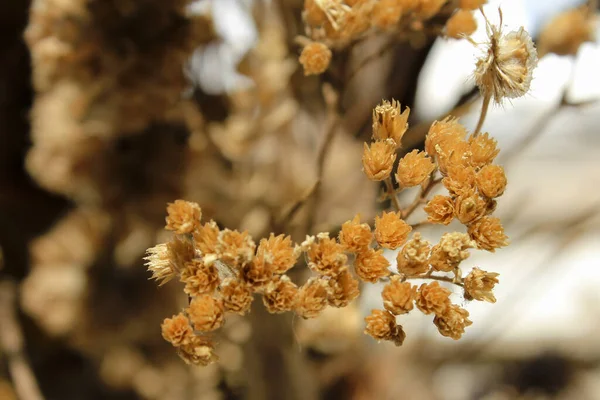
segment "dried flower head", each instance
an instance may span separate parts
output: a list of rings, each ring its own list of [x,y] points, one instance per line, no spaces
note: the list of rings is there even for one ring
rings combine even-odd
[[[211,221],[202,225],[197,229],[193,232],[193,236],[196,249],[200,251],[200,253],[204,255],[216,253],[217,249],[219,232],[220,231],[215,221],[211,220]]]
[[[181,200],[177,200],[173,203],[169,203],[167,207],[166,227],[165,229],[173,231],[178,234],[186,234],[190,233],[200,225],[201,215],[202,215],[200,206],[196,203]]]
[[[413,276],[422,274],[428,271],[429,267],[428,262],[429,255],[431,248],[429,242],[423,240],[420,233],[416,232],[413,236],[413,239],[409,240],[398,254],[397,257],[397,265],[398,271],[408,276]]]
[[[193,298],[187,310],[190,319],[194,326],[195,330],[206,332],[215,330],[221,327],[224,322],[224,310],[222,301],[207,294]]]
[[[467,134],[467,130],[463,125],[459,123],[457,118],[449,116],[441,121],[434,121],[429,130],[425,140],[425,150],[430,157],[436,157],[439,151],[447,152],[451,148],[458,142],[464,141]]]
[[[485,216],[468,227],[468,232],[470,236],[477,244],[478,248],[487,250],[493,252],[497,249],[508,245],[508,237],[504,234],[504,229],[499,219],[494,217]]]
[[[448,289],[441,287],[437,281],[429,283],[425,283],[420,286],[416,300],[417,308],[426,315],[433,313],[436,315],[442,315],[450,305],[450,301],[449,297],[451,293]]]
[[[397,325],[395,316],[387,311],[374,309],[369,316],[365,317],[366,327],[364,332],[379,341],[384,340],[393,341],[397,346],[401,346],[406,336],[401,326]]]
[[[466,327],[473,323],[468,318],[469,314],[468,311],[456,305],[452,304],[447,308],[443,314],[435,314],[434,323],[437,327],[441,335],[457,340],[461,338],[464,333]]]
[[[465,299],[472,300],[486,301],[491,303],[495,303],[496,299],[492,291],[495,285],[499,282],[498,278],[499,274],[487,272],[475,267],[467,276],[464,280],[464,289]]]
[[[254,257],[256,246],[250,235],[246,231],[240,232],[233,230],[226,229],[218,233],[217,242],[218,240],[217,249],[220,260],[226,263],[231,267],[236,266],[242,266],[251,262]]]
[[[328,301],[331,306],[338,307],[345,307],[353,300],[358,297],[360,293],[359,288],[359,283],[346,268],[339,274],[328,281],[329,286],[328,288],[329,294]]]
[[[477,30],[477,24],[471,11],[467,10],[457,10],[448,20],[445,25],[446,31],[446,35],[451,38],[459,39],[470,35]]]
[[[374,181],[382,181],[389,177],[392,171],[396,157],[396,143],[391,139],[374,141],[369,147],[365,142],[362,159],[364,171],[368,178]]]
[[[496,165],[486,165],[477,173],[476,182],[479,193],[489,198],[495,198],[500,196],[503,194],[506,187],[507,181],[503,167]]]
[[[452,141],[446,141],[436,146],[438,167],[440,171],[443,175],[447,175],[449,170],[453,168],[469,168],[471,157],[470,146],[465,140],[450,142]]]
[[[261,239],[256,254],[257,257],[262,258],[270,265],[273,273],[279,274],[283,274],[285,273],[294,266],[300,253],[295,252],[291,238],[282,234],[277,236],[271,233],[268,239]]]
[[[413,8],[412,11],[416,13],[419,18],[424,19],[428,19],[432,17],[438,13],[442,7],[448,0],[419,0]]]
[[[295,308],[298,291],[297,286],[288,278],[290,277],[283,275],[276,281],[270,282],[263,294],[263,302],[268,312],[273,313],[281,313],[293,310]]]
[[[463,224],[467,224],[471,223],[486,214],[487,207],[487,203],[474,189],[469,191],[464,191],[457,196],[454,202],[454,209],[456,218]]]
[[[219,276],[217,269],[213,264],[209,265],[205,265],[201,260],[196,259],[186,264],[186,265],[180,276],[180,281],[185,283],[184,292],[190,296],[194,297],[203,294],[209,294],[214,292],[220,283]]]
[[[343,223],[338,237],[340,243],[346,251],[357,253],[362,251],[363,249],[368,248],[373,239],[373,235],[370,226],[365,223],[360,223],[360,216],[356,215],[351,221],[347,221]]]
[[[417,296],[417,287],[410,284],[410,283],[401,281],[400,277],[394,276],[388,284],[384,288],[382,292],[383,303],[385,308],[394,315],[399,315],[407,313],[413,309],[415,300]]]
[[[194,258],[194,249],[191,243],[187,240],[174,237],[173,240],[165,244],[160,244],[148,249],[147,252],[148,256],[145,257],[147,269],[152,273],[151,279],[158,281],[160,286],[164,285],[179,273],[185,266],[189,262]]]
[[[266,262],[265,257],[260,256],[256,256],[252,261],[244,266],[242,270],[242,274],[244,281],[254,288],[255,291],[262,291],[267,284],[275,278],[270,263]]]
[[[355,271],[359,278],[364,281],[374,283],[383,277],[387,276],[391,273],[388,268],[390,264],[383,254],[383,249],[376,250],[369,248],[357,254],[354,264]]]
[[[375,3],[372,12],[371,17],[373,25],[383,30],[393,29],[397,26],[404,11],[401,2],[397,0],[381,0],[376,2]]]
[[[253,294],[251,289],[245,282],[235,278],[227,278],[222,281],[220,293],[222,298],[224,309],[227,311],[243,315],[250,309],[253,298]]]
[[[317,317],[327,306],[328,302],[327,282],[318,278],[310,278],[299,290],[297,296],[296,308],[295,310],[298,315],[306,319]]]
[[[427,157],[426,153],[417,150],[413,150],[402,158],[399,163],[396,175],[396,179],[402,186],[407,187],[417,186],[429,178],[435,169],[435,165],[429,157]]]
[[[384,141],[391,138],[394,142],[396,147],[400,147],[402,138],[408,128],[408,119],[410,110],[407,106],[402,113],[400,111],[401,107],[400,103],[393,99],[391,103],[384,99],[381,104],[376,107],[373,111],[373,118],[372,135],[375,140]]]
[[[164,339],[172,344],[172,345],[177,347],[182,345],[189,344],[193,335],[193,330],[187,317],[181,313],[180,313],[170,318],[166,318],[161,325],[162,335]]]
[[[187,364],[205,366],[218,361],[218,358],[214,352],[214,343],[212,343],[208,337],[192,336],[190,343],[178,347],[178,354]]]
[[[308,265],[313,271],[323,275],[337,275],[346,264],[348,260],[343,247],[336,240],[325,235],[318,235],[318,240],[312,244],[308,250],[307,255],[309,260]]]
[[[476,83],[485,98],[493,98],[495,102],[500,103],[505,98],[515,98],[523,96],[529,89],[532,78],[533,70],[537,64],[537,53],[532,40],[528,33],[522,27],[517,31],[513,31],[503,36],[500,28],[493,25],[486,20],[488,39],[486,54],[477,61],[474,75]],[[502,25],[502,14],[500,13],[501,20],[499,25]]]
[[[480,168],[492,163],[495,158],[500,151],[497,147],[497,141],[493,139],[487,132],[485,133],[474,137],[470,137],[469,141],[471,153],[471,165],[476,168]]]
[[[459,8],[466,10],[476,10],[483,6],[483,5],[487,3],[487,0],[460,0],[459,3]]]
[[[323,10],[324,9],[317,4],[323,3],[316,0],[304,0],[304,10],[302,15],[304,20],[308,25],[315,26],[319,26],[325,24],[327,21],[327,16]]]
[[[541,57],[548,53],[554,53],[560,55],[575,55],[581,45],[585,42],[594,42],[595,27],[594,14],[590,6],[583,6],[563,12],[553,18],[549,23],[544,26],[539,38],[539,56]]]
[[[470,256],[468,249],[475,247],[475,242],[469,238],[469,235],[457,232],[443,234],[439,243],[432,248],[431,254],[429,260],[430,265],[436,270],[444,272],[449,272],[458,267],[461,262]]]
[[[424,209],[428,216],[428,221],[438,224],[448,225],[452,220],[454,216],[454,203],[451,197],[440,195],[435,195],[427,204]]]
[[[304,47],[299,58],[299,61],[302,65],[304,69],[304,76],[321,74],[326,71],[331,61],[332,55],[331,51],[325,44],[317,42],[312,42]]]
[[[393,250],[401,246],[406,242],[408,235],[413,228],[403,220],[399,212],[384,212],[375,218],[375,237],[378,243],[383,247]]]

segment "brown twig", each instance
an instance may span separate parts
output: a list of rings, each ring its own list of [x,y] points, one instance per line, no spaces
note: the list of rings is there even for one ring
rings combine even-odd
[[[419,193],[408,207],[402,211],[402,218],[407,219],[417,209],[419,205],[423,204],[427,199],[428,194],[435,188],[435,186],[441,182],[441,178],[433,179],[433,174],[425,187],[422,187]]]
[[[399,202],[396,191],[395,192],[391,178],[392,177],[389,177],[384,181],[387,189],[386,197],[389,197],[391,200],[393,205],[398,212],[402,212],[402,208]]]

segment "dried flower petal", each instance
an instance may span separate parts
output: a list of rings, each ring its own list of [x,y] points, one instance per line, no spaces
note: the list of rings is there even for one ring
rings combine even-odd
[[[173,231],[178,234],[185,234],[190,233],[200,225],[201,215],[202,215],[200,206],[196,203],[181,200],[177,200],[173,203],[169,203],[167,207],[168,216],[166,218],[166,227],[165,229]]]
[[[383,212],[380,216],[376,216],[375,221],[375,237],[378,243],[383,247],[393,250],[401,246],[406,242],[408,235],[413,228],[403,220],[398,212]]]
[[[315,278],[310,278],[300,289],[297,295],[296,313],[303,318],[308,319],[317,317],[326,307],[328,302],[327,283],[321,279]]]
[[[433,158],[438,155],[438,146],[441,151],[446,151],[456,143],[464,140],[467,134],[467,130],[463,125],[459,123],[457,118],[449,116],[441,121],[434,121],[429,130],[425,140],[425,150],[429,156]]]
[[[497,141],[486,132],[475,137],[471,137],[469,141],[471,153],[471,165],[476,168],[480,168],[492,163],[500,150],[497,147]]]
[[[346,268],[338,275],[328,281],[329,287],[328,286],[329,294],[328,301],[330,305],[338,308],[345,307],[360,294],[359,289],[359,283]]]
[[[492,199],[500,196],[503,194],[506,187],[507,181],[503,167],[496,165],[487,165],[480,170],[477,174],[476,180],[477,188],[482,195]]]
[[[417,296],[417,287],[407,282],[402,282],[398,276],[394,276],[388,284],[384,288],[382,292],[383,304],[386,309],[393,314],[398,315],[404,314],[409,312],[413,309],[415,300]]]
[[[263,258],[271,267],[273,273],[280,274],[284,274],[295,265],[295,264],[299,255],[295,250],[291,238],[282,234],[277,236],[271,233],[268,239],[261,239],[256,253],[257,257]]]
[[[237,313],[243,315],[249,311],[253,299],[253,295],[251,289],[246,283],[235,278],[226,278],[222,283],[220,292],[222,297],[223,305],[226,311]]]
[[[439,195],[435,195],[427,204],[424,208],[424,210],[428,215],[428,221],[438,224],[448,225],[452,220],[454,216],[454,204],[451,198],[447,196]]]
[[[187,312],[196,330],[206,332],[215,330],[221,327],[224,322],[224,310],[222,301],[207,294],[194,297],[188,308]]]
[[[365,142],[362,160],[364,171],[368,178],[374,181],[382,181],[389,177],[392,171],[396,155],[395,149],[396,145],[393,139],[386,139],[385,141],[381,140],[374,142],[369,147]]]
[[[309,247],[307,254],[309,261],[308,266],[314,271],[320,274],[327,275],[336,275],[340,272],[341,268],[345,266],[347,262],[347,257],[342,246],[335,240],[324,235],[321,235],[318,240]]]
[[[468,228],[468,232],[470,236],[477,244],[479,248],[493,252],[498,248],[503,247],[508,245],[508,238],[504,233],[504,229],[498,218],[486,216],[472,224]]]
[[[435,169],[435,164],[427,156],[425,152],[421,152],[417,150],[414,150],[407,154],[400,160],[396,175],[396,179],[402,186],[407,187],[417,186],[429,178],[432,173]]]
[[[387,276],[391,273],[388,268],[390,265],[389,261],[383,255],[383,249],[375,250],[369,248],[358,254],[354,264],[356,274],[364,281],[374,283],[383,277]]]
[[[470,166],[466,167],[462,166],[450,166],[446,171],[446,177],[443,178],[442,182],[452,196],[458,196],[465,192],[472,191],[475,187],[476,172],[474,168]]]
[[[251,262],[254,257],[256,246],[248,232],[240,232],[233,230],[226,229],[218,233],[217,242],[217,252],[219,255],[220,260],[226,263],[231,267],[238,266],[243,266]]]
[[[350,221],[346,221],[342,226],[338,237],[340,243],[346,251],[357,253],[360,252],[366,248],[368,248],[373,239],[373,235],[370,226],[365,223],[361,224],[359,215],[357,215]]]
[[[190,296],[194,297],[203,294],[209,294],[215,291],[219,284],[219,275],[217,269],[214,265],[206,265],[200,260],[194,260],[187,264],[180,277],[181,282],[185,283],[184,292]]]
[[[448,289],[441,287],[437,281],[429,283],[425,283],[421,285],[418,291],[418,295],[416,300],[416,304],[419,310],[428,315],[429,314],[433,313],[437,315],[442,315],[450,305],[450,301],[449,297],[451,293]]]
[[[470,300],[486,301],[491,303],[495,303],[496,299],[492,291],[495,285],[500,281],[498,279],[499,273],[492,273],[484,271],[478,268],[473,268],[473,269],[464,280],[465,299]]]
[[[486,214],[487,206],[487,202],[483,199],[474,191],[464,191],[455,199],[454,206],[455,216],[461,223],[466,224],[471,223]]]
[[[185,266],[189,262],[194,258],[194,249],[191,243],[187,240],[174,237],[173,240],[165,244],[160,244],[148,249],[147,252],[148,256],[144,258],[147,262],[146,263],[147,268],[152,274],[151,278],[159,282],[159,286],[161,286],[169,281],[179,273]]]
[[[220,231],[215,221],[211,220],[210,222],[206,223],[198,228],[193,234],[195,244],[195,248],[200,251],[203,255],[216,253],[217,249],[219,232]]]
[[[281,313],[293,310],[296,305],[298,290],[297,286],[288,278],[290,277],[283,275],[276,281],[270,282],[263,294],[263,302],[268,312],[273,313]]]
[[[193,331],[190,325],[190,322],[186,316],[180,313],[180,314],[175,315],[171,318],[166,318],[161,326],[162,334],[163,338],[174,346],[176,347],[190,343]]]
[[[460,339],[465,330],[466,326],[473,324],[468,318],[469,314],[467,310],[463,309],[456,305],[451,304],[443,314],[435,314],[434,323],[437,327],[441,335],[457,340]]]
[[[400,147],[402,138],[408,127],[408,119],[410,110],[407,106],[402,113],[400,111],[401,107],[400,103],[395,100],[391,102],[385,100],[373,110],[373,116],[372,135],[374,140],[381,141],[385,141],[390,138],[394,141],[396,148]]]

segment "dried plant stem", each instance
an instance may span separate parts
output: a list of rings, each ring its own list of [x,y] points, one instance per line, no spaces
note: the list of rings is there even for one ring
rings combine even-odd
[[[397,211],[401,212],[402,208],[399,202],[396,191],[395,192],[391,178],[392,177],[389,177],[384,181],[387,189],[387,195],[391,200],[393,205]]]
[[[477,137],[484,123],[488,111],[489,105],[491,101],[491,96],[490,94],[486,94],[485,96],[484,94],[483,102],[478,122],[472,136]]]
[[[453,278],[445,276],[433,275],[430,270],[430,272],[426,273],[427,274],[410,276],[403,275],[403,279],[417,279],[426,280],[428,279],[440,281],[451,283],[458,286],[463,287],[464,287],[464,285],[461,277],[458,281],[456,278]]]
[[[435,188],[435,186],[441,182],[441,178],[437,179],[433,179],[433,173],[432,176],[424,187],[422,187],[420,192],[413,201],[407,208],[402,211],[402,218],[407,219],[417,209],[419,205],[423,204],[427,199],[427,197],[431,191]]]
[[[11,282],[5,281],[0,283],[0,347],[2,350],[1,354],[6,358],[10,373],[19,399],[26,400],[44,400],[38,385],[32,370],[23,351],[23,336],[15,312],[16,285]]]
[[[411,225],[412,229],[414,230],[423,226],[430,225],[433,223],[428,220],[423,220],[416,223],[412,224]]]

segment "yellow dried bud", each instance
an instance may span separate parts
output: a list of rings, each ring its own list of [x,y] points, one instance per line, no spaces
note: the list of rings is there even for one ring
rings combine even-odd
[[[437,158],[439,170],[445,175],[448,174],[448,170],[455,168],[468,168],[470,165],[471,153],[469,144],[465,141],[457,141],[455,142],[446,142],[436,147],[437,151]]]
[[[190,343],[191,339],[193,336],[193,330],[187,317],[181,313],[176,315],[171,318],[166,318],[161,325],[162,335],[164,339],[176,347]]]
[[[391,280],[384,288],[382,292],[383,304],[386,309],[393,314],[398,315],[404,314],[409,312],[413,309],[415,300],[417,295],[417,287],[407,282],[402,282],[398,276],[394,276]]]
[[[395,28],[398,24],[403,13],[402,3],[397,0],[380,0],[375,3],[372,11],[371,18],[372,24],[377,27],[384,30]]]
[[[448,225],[452,220],[454,216],[454,204],[451,198],[447,196],[439,195],[435,195],[427,204],[424,209],[428,216],[428,221],[438,224]]]
[[[477,173],[476,182],[479,193],[489,198],[495,198],[500,196],[503,194],[506,187],[507,181],[503,168],[497,165],[488,165],[484,167]]]
[[[486,165],[491,164],[499,152],[500,151],[497,147],[497,141],[490,137],[488,133],[477,135],[474,139],[472,136],[469,140],[471,155],[471,165],[476,168],[480,168]]]
[[[300,289],[297,294],[296,313],[304,319],[315,318],[325,309],[328,303],[327,283],[324,280],[316,278],[310,278]]]
[[[483,6],[483,5],[487,3],[487,0],[460,0],[459,3],[459,8],[467,10],[476,10]]]
[[[408,119],[410,110],[407,106],[402,113],[400,111],[401,107],[400,103],[395,100],[391,102],[385,100],[373,110],[373,117],[372,134],[374,139],[382,141],[389,139],[393,140],[398,149],[401,145],[401,140],[408,128]]]
[[[478,248],[484,249],[493,252],[498,248],[503,247],[508,245],[508,238],[504,233],[504,229],[498,218],[485,216],[468,227],[468,232],[470,236],[477,244]]]
[[[281,313],[293,310],[295,308],[296,304],[298,289],[296,285],[292,282],[288,276],[283,275],[276,281],[269,283],[263,295],[263,302],[268,312],[273,313]]]
[[[359,283],[346,268],[345,270],[338,275],[331,278],[328,282],[329,286],[328,288],[329,294],[328,301],[330,305],[338,308],[345,307],[360,294],[359,289]]]
[[[192,336],[190,343],[189,343],[177,348],[178,355],[184,360],[186,364],[205,366],[218,361],[218,357],[214,353],[214,343],[212,343],[208,337]]]
[[[383,255],[383,249],[376,250],[368,248],[357,254],[354,265],[356,274],[364,281],[374,283],[383,277],[387,276],[391,273],[388,268],[390,265],[389,261]]]
[[[446,23],[446,35],[451,38],[459,39],[465,36],[470,36],[477,28],[477,24],[471,11],[465,10],[459,10],[450,17]]]
[[[492,291],[495,285],[499,282],[498,278],[499,274],[487,272],[475,267],[467,276],[464,280],[464,287],[465,299],[472,300],[486,301],[491,303],[495,303],[496,299]]]
[[[266,284],[275,278],[274,277],[271,264],[267,262],[264,256],[255,256],[251,263],[245,265],[242,270],[243,277],[244,281],[254,288],[254,290],[259,291],[263,290]]]
[[[219,284],[219,275],[217,269],[213,264],[209,265],[205,265],[202,260],[197,259],[188,263],[182,272],[180,278],[181,282],[185,283],[184,292],[190,296],[194,297],[203,294],[209,294],[215,291]]]
[[[256,254],[257,257],[262,258],[269,264],[273,273],[280,274],[284,274],[295,265],[299,254],[294,251],[293,243],[290,237],[282,234],[277,236],[271,233],[268,239],[263,238],[260,242]]]
[[[196,330],[206,332],[215,330],[221,327],[224,322],[224,310],[222,302],[220,299],[216,299],[206,293],[205,295],[194,297],[187,310],[187,313]]]
[[[304,71],[304,76],[321,74],[326,71],[331,61],[332,56],[332,52],[325,44],[317,42],[312,42],[304,47],[299,58],[299,62],[302,64]]]
[[[594,14],[588,7],[584,6],[561,13],[553,18],[549,23],[544,26],[539,38],[539,56],[541,57],[548,53],[554,53],[560,55],[575,55],[581,45],[585,42],[593,42],[595,30]]]
[[[347,262],[347,257],[342,246],[336,240],[323,235],[319,237],[317,241],[311,244],[307,252],[309,268],[318,273],[324,275],[337,275]]]
[[[447,152],[446,148],[464,140],[467,134],[467,130],[463,125],[459,123],[457,118],[449,116],[441,121],[434,121],[429,130],[425,140],[425,150],[429,156],[433,158],[438,155],[438,146],[441,151]]]
[[[198,228],[193,234],[195,244],[195,248],[200,251],[202,255],[211,254],[216,253],[217,249],[218,241],[219,229],[216,223],[212,220],[208,223],[206,223]]]
[[[466,327],[473,323],[468,318],[469,314],[467,310],[463,309],[456,305],[450,305],[443,314],[435,314],[434,323],[441,335],[457,340],[460,339],[465,330]]]
[[[360,223],[360,216],[356,215],[351,221],[346,221],[342,226],[338,237],[340,243],[346,251],[357,253],[368,247],[374,238],[370,227],[367,223]]]
[[[148,249],[145,259],[147,268],[152,274],[151,278],[159,282],[159,287],[169,281],[185,268],[186,263],[192,261],[194,254],[194,249],[191,243],[187,240],[183,240],[176,237],[173,240],[165,244],[160,244]]]
[[[375,221],[375,237],[378,243],[383,247],[393,250],[401,246],[406,242],[408,235],[413,228],[402,219],[399,212],[383,212],[380,216],[376,216]]]
[[[167,210],[168,215],[166,218],[166,225],[165,229],[173,231],[178,234],[185,234],[190,233],[200,225],[201,214],[202,215],[200,206],[196,203],[181,200],[177,200],[173,203],[168,203]]]
[[[408,276],[413,276],[425,273],[429,270],[428,259],[431,248],[429,242],[423,240],[420,233],[416,232],[411,240],[410,239],[398,254],[397,257],[397,265],[398,271]]]
[[[470,256],[468,249],[475,247],[475,242],[465,233],[454,232],[444,234],[440,240],[439,244],[433,247],[429,261],[432,266],[437,270],[445,272],[449,272],[458,267],[461,262]]]
[[[382,181],[389,177],[392,171],[396,155],[395,149],[396,147],[395,142],[391,139],[387,139],[384,141],[377,141],[372,143],[370,148],[365,142],[362,160],[364,171],[368,178],[374,181]]]
[[[469,224],[486,214],[487,208],[487,202],[478,195],[474,190],[461,192],[458,197],[456,197],[454,204],[455,217],[463,224]]]
[[[387,311],[374,309],[369,316],[365,317],[366,327],[364,332],[379,341],[384,340],[388,340],[394,342],[396,346],[401,346],[406,336],[401,326],[396,324],[395,316]]]
[[[224,307],[226,311],[232,312],[243,315],[250,309],[253,298],[252,292],[249,286],[244,282],[236,278],[227,278],[222,281],[220,293],[222,297]]]
[[[402,186],[407,187],[417,186],[429,178],[432,173],[435,169],[435,165],[428,156],[427,157],[425,152],[421,152],[417,150],[415,150],[405,155],[399,162],[399,163],[396,175],[396,179]]]
[[[451,293],[448,289],[441,287],[437,281],[429,283],[425,283],[421,285],[418,291],[418,295],[416,301],[416,305],[420,311],[427,315],[433,313],[437,315],[442,315],[450,305],[450,301],[449,297]]]
[[[251,262],[254,257],[256,246],[250,235],[246,231],[240,232],[233,230],[226,229],[218,233],[217,254],[218,252],[220,260],[226,263],[230,266],[243,266]]]

